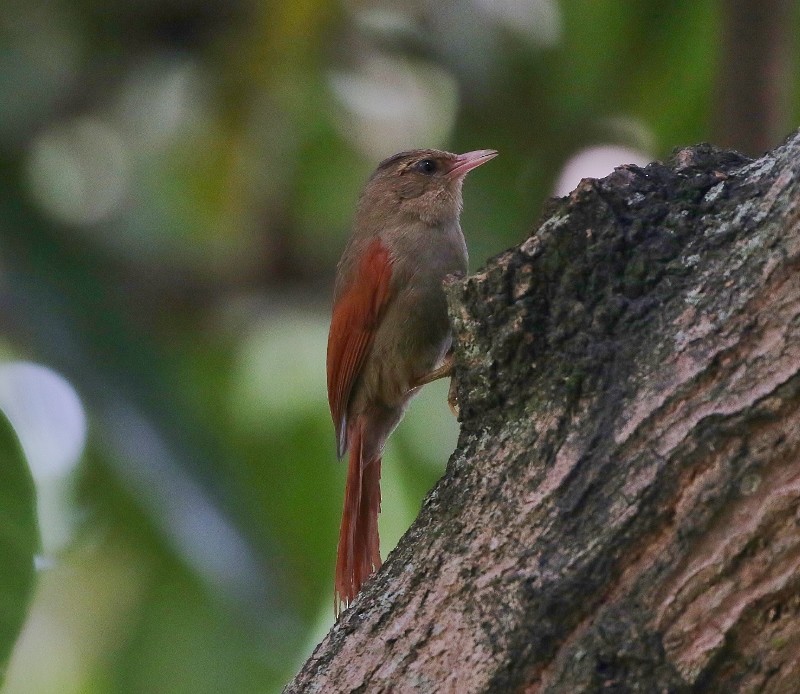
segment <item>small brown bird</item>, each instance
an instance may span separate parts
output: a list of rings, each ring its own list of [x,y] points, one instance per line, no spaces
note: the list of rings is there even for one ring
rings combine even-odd
[[[449,359],[443,362],[452,342],[442,281],[447,275],[467,273],[467,249],[459,222],[462,205],[462,186],[466,173],[498,155],[494,150],[480,150],[459,155],[430,149],[401,152],[381,162],[368,181],[358,203],[353,231],[337,268],[332,319],[327,347],[327,380],[329,404],[335,428],[339,458],[350,449],[343,515],[340,529],[335,580],[335,613],[352,602],[366,578],[381,565],[378,529],[381,457],[385,442],[402,417],[406,405],[424,383],[451,374]]]

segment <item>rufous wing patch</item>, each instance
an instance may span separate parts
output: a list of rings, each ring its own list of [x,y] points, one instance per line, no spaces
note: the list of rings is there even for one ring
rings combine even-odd
[[[338,299],[334,307],[327,348],[327,380],[329,404],[336,432],[338,457],[342,457],[347,449],[347,408],[354,385],[361,371],[390,298],[391,260],[388,250],[377,237],[367,248],[357,267],[353,280]]]

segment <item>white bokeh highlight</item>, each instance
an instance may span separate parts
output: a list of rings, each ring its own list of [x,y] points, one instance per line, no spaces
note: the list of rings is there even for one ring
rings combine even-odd
[[[579,151],[567,160],[557,180],[554,190],[554,195],[559,197],[567,195],[585,178],[602,178],[612,173],[616,167],[626,164],[634,164],[640,166],[646,166],[653,159],[647,153],[633,148],[615,145],[597,145]]]
[[[56,552],[67,543],[72,534],[73,512],[70,480],[84,450],[87,433],[87,420],[83,406],[73,387],[61,376],[49,368],[29,362],[20,361],[0,364],[0,408],[9,421],[16,434],[30,469],[36,487],[38,516],[43,553],[46,557]],[[40,559],[39,566],[45,566],[49,563]]]
[[[528,41],[535,46],[550,48],[559,45],[563,31],[563,20],[560,7],[556,0],[472,0],[475,9],[500,26]]]
[[[383,56],[370,56],[354,71],[332,73],[329,77],[329,85],[342,110],[337,121],[342,136],[371,160],[380,159],[392,153],[428,143],[445,142],[454,125],[458,106],[458,90],[454,79],[448,72],[433,64]]]
[[[52,218],[62,223],[82,225],[91,224],[106,220],[118,214],[129,193],[130,185],[130,152],[127,144],[116,127],[109,122],[97,118],[85,117],[66,124],[58,124],[42,132],[33,140],[27,161],[27,174],[32,195],[43,210]]]

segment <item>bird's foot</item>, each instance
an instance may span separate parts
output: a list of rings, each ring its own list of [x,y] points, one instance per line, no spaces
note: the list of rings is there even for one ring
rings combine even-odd
[[[418,378],[412,385],[412,389],[420,387],[439,379],[451,376],[453,371],[453,357],[452,352],[448,352],[440,366],[428,373]]]
[[[453,415],[458,419],[459,415],[459,404],[455,378],[451,377],[450,386],[448,392],[448,398],[447,398],[449,407]]]
[[[454,360],[452,350],[446,354],[441,365],[435,369],[416,380],[411,388],[417,388],[442,378],[451,377],[450,387],[448,393],[448,404],[455,417],[458,417],[459,411],[455,380],[452,378],[453,373]]]

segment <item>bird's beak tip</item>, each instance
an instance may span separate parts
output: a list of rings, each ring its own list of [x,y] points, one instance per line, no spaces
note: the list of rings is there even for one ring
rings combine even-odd
[[[485,163],[498,155],[497,150],[487,149],[482,150],[477,150],[458,155],[454,161],[452,167],[447,174],[449,178],[461,178],[473,169]]]

